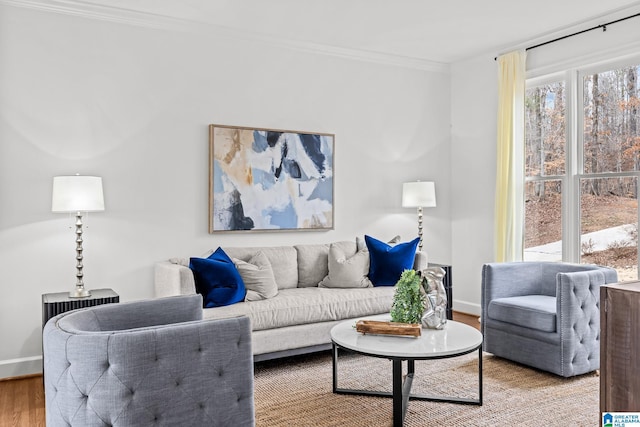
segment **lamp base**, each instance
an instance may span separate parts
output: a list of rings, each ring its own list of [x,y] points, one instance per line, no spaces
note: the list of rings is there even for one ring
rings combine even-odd
[[[69,298],[85,298],[91,296],[91,292],[84,288],[83,275],[83,249],[82,245],[83,241],[82,236],[83,231],[82,214],[79,210],[76,214],[76,262],[77,260],[76,267],[77,270],[76,275],[76,282],[75,289],[69,293]]]
[[[70,292],[69,293],[69,297],[72,298],[85,298],[91,296],[91,292],[88,290],[84,288],[76,288],[76,289]]]

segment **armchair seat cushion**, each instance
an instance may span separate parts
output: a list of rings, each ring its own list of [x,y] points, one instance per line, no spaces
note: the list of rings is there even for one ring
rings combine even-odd
[[[521,296],[498,298],[491,301],[488,306],[488,317],[500,321],[546,332],[556,332],[556,298],[551,296],[541,295],[527,295]]]

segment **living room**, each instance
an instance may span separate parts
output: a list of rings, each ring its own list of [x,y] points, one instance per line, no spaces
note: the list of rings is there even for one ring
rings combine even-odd
[[[78,173],[103,177],[105,210],[86,216],[84,273],[88,289],[113,288],[124,302],[152,298],[154,263],[176,256],[196,256],[219,246],[273,246],[346,240],[367,234],[385,240],[399,234],[404,241],[416,237],[416,210],[401,207],[402,182],[421,180],[436,182],[437,207],[424,210],[425,249],[431,261],[455,266],[454,310],[479,316],[481,312],[480,282],[482,265],[493,260],[496,152],[497,56],[639,12],[639,2],[580,2],[535,4],[549,18],[524,36],[512,27],[511,38],[497,39],[488,25],[485,36],[493,41],[471,50],[428,58],[411,58],[397,45],[397,55],[374,53],[363,40],[358,50],[318,44],[310,34],[298,40],[229,28],[223,20],[214,25],[198,20],[198,7],[180,9],[164,1],[167,11],[182,13],[176,16],[132,10],[127,2],[31,1],[0,0],[0,207],[0,254],[4,264],[3,297],[0,302],[0,379],[42,372],[42,294],[69,291],[75,280],[73,217],[51,213],[51,177]],[[208,124],[231,125],[335,134],[335,226],[330,232],[208,233]],[[559,72],[578,66],[629,57],[637,52],[640,29],[635,19],[612,25],[605,31],[594,31],[529,51],[527,69],[530,77]],[[455,12],[461,23],[494,14],[487,6],[460,4]],[[268,4],[256,4],[247,19],[257,22],[269,9]],[[483,39],[484,34],[467,33],[464,25],[458,25],[459,39]],[[389,16],[389,20],[421,22],[422,15]],[[441,44],[438,36],[416,43]],[[227,2],[219,2],[217,10],[222,16]],[[383,24],[384,15],[366,18]],[[513,5],[522,15],[530,12]]]

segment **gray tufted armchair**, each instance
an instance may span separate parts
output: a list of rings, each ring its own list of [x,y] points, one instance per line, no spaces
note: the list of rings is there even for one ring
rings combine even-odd
[[[482,319],[481,327],[484,338],[484,350],[495,355],[565,377],[582,374],[599,369],[599,349],[600,329],[599,306],[599,285],[617,282],[617,271],[607,267],[554,262],[513,262],[484,264],[482,275]]]
[[[202,320],[202,300],[199,294],[93,307],[64,313],[49,320],[43,331],[44,373],[46,404],[46,423],[48,427],[67,426],[254,426],[253,363],[251,347],[249,318],[243,317],[220,320]]]

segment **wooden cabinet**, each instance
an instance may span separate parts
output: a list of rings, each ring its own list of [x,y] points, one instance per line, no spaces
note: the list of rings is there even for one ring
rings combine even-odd
[[[600,354],[600,412],[635,412],[640,410],[640,343],[640,281],[630,283],[606,285],[600,288],[600,317],[601,321]]]

